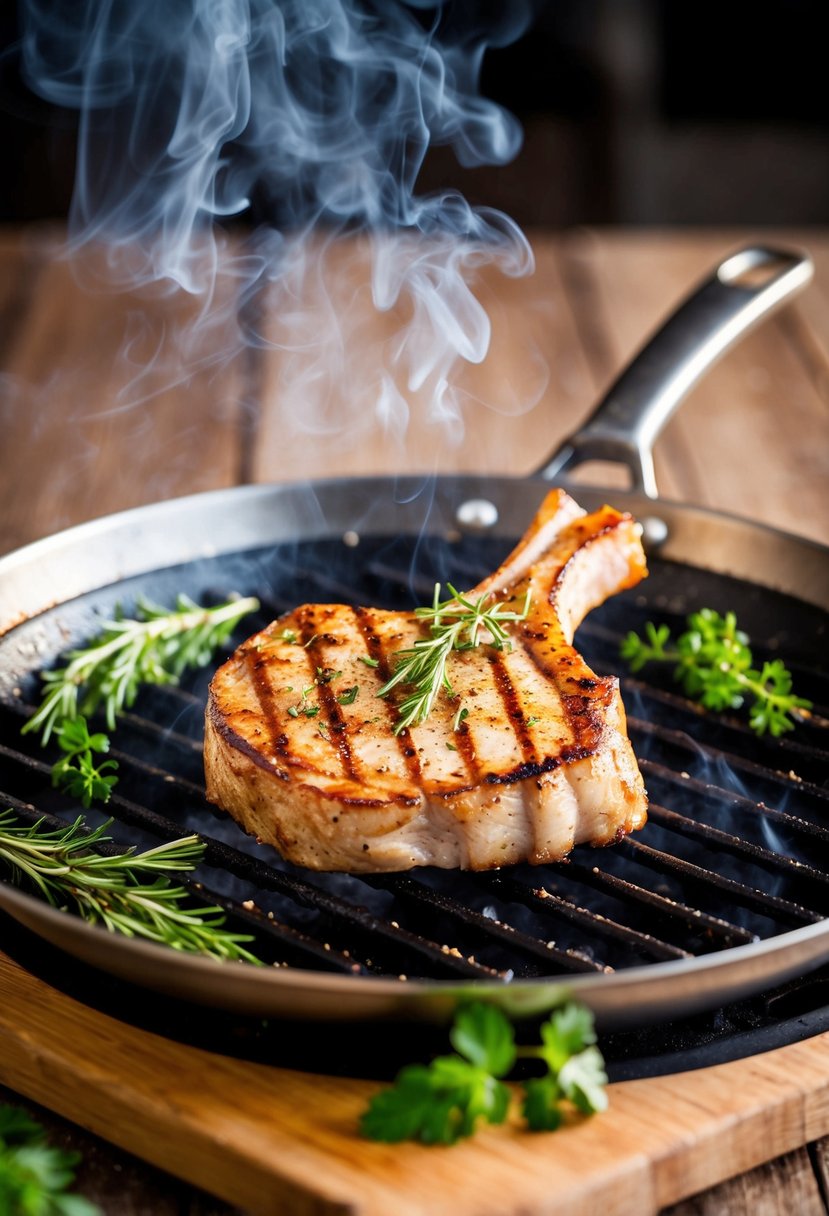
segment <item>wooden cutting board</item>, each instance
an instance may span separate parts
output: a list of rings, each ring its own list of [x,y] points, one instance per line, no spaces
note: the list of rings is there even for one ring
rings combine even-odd
[[[529,1134],[516,1125],[484,1129],[473,1139],[447,1149],[412,1145],[388,1146],[365,1142],[357,1133],[358,1116],[378,1084],[358,1079],[315,1075],[233,1058],[174,1042],[95,1010],[48,985],[0,951],[0,1082],[160,1167],[260,1216],[320,1216],[337,1213],[377,1216],[532,1216],[565,1211],[571,1216],[646,1216],[673,1202],[829,1133],[829,1033],[762,1055],[698,1071],[612,1085],[607,1113],[551,1134]]]

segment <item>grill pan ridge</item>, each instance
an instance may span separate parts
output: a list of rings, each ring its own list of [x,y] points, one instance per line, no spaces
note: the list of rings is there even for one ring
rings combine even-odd
[[[829,956],[829,839],[826,742],[822,727],[800,726],[792,738],[757,740],[742,720],[703,715],[662,675],[622,679],[630,731],[650,792],[651,814],[646,830],[610,849],[578,848],[567,863],[478,874],[432,871],[370,876],[314,875],[283,863],[204,801],[200,749],[207,671],[178,687],[147,689],[112,737],[122,776],[110,807],[117,844],[152,844],[196,829],[207,843],[205,863],[195,877],[199,898],[221,903],[235,927],[255,933],[260,954],[277,965],[264,969],[218,963],[111,936],[2,886],[0,902],[18,918],[86,961],[175,996],[264,1016],[365,1018],[394,1015],[441,1018],[472,991],[498,1001],[515,1015],[538,1013],[573,993],[593,1006],[602,1024],[619,1026],[706,1008],[816,967]],[[383,499],[387,484],[351,483],[352,511],[343,513],[341,487],[270,487],[198,497],[199,531],[190,536],[190,560],[170,567],[153,564],[113,583],[111,558],[141,519],[140,511],[100,522],[93,558],[87,551],[86,590],[7,630],[0,642],[0,801],[33,820],[44,814],[71,818],[77,809],[49,785],[51,755],[18,731],[38,696],[37,673],[94,633],[118,605],[127,613],[140,595],[167,604],[180,590],[207,602],[236,591],[261,597],[261,617],[244,622],[243,634],[304,600],[367,602],[398,609],[421,601],[437,580],[472,585],[505,554],[519,529],[509,515],[528,518],[547,486],[543,481],[441,482],[426,529],[401,527]],[[829,701],[829,674],[823,665],[827,614],[817,606],[723,573],[697,544],[692,565],[675,551],[685,508],[658,503],[672,540],[649,559],[652,572],[647,582],[590,615],[576,638],[587,659],[600,672],[621,671],[617,644],[625,631],[653,618],[676,625],[686,612],[703,605],[735,611],[761,653],[779,653],[793,669],[796,689],[824,707]],[[203,540],[238,496],[259,505],[254,547],[210,553]],[[495,535],[463,534],[457,524],[459,506],[485,493],[502,509]],[[160,510],[161,531],[180,536],[195,500],[181,500]],[[823,551],[804,542],[744,524],[756,543]],[[20,554],[0,566],[0,585],[26,577]],[[616,493],[614,503],[652,514],[656,505]],[[297,540],[296,517],[316,517],[311,537]],[[579,487],[575,492],[590,509],[600,497]],[[397,485],[401,513],[411,515],[404,486]],[[86,538],[68,532],[61,555]]]

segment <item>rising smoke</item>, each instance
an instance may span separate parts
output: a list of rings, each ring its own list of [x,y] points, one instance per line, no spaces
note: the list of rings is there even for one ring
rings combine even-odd
[[[525,3],[444,5],[396,0],[92,0],[67,6],[48,0],[24,0],[22,62],[29,87],[51,102],[79,110],[79,136],[68,250],[105,249],[108,288],[147,287],[199,297],[199,325],[221,332],[211,356],[225,361],[243,343],[280,352],[279,391],[286,417],[308,434],[347,433],[374,424],[403,435],[413,402],[443,425],[445,436],[460,441],[462,406],[453,377],[459,362],[483,361],[490,341],[490,322],[473,289],[482,267],[494,262],[505,275],[520,276],[533,268],[529,245],[514,223],[496,210],[470,206],[458,192],[418,194],[418,177],[429,145],[450,145],[462,166],[508,162],[520,148],[521,130],[509,113],[479,95],[480,68],[486,48],[506,45],[525,29],[531,14]],[[393,316],[373,363],[356,362],[359,289],[335,236],[345,233],[369,262],[370,308]],[[228,239],[220,221],[241,214],[251,219],[252,236]],[[124,387],[126,405],[141,399],[144,378],[139,364]],[[191,345],[183,337],[177,355],[186,362]],[[491,12],[485,25],[472,18],[484,8]]]

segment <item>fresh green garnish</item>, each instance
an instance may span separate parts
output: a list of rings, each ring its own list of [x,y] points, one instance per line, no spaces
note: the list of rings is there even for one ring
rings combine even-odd
[[[337,702],[342,705],[350,705],[354,703],[359,693],[359,685],[356,685],[349,688],[337,696]]]
[[[108,727],[113,730],[119,713],[132,705],[142,684],[175,684],[186,669],[206,665],[219,645],[226,641],[241,618],[260,606],[255,598],[234,598],[214,607],[201,607],[185,596],[178,596],[176,611],[170,612],[145,600],[140,602],[137,619],[117,618],[107,622],[101,634],[85,647],[68,653],[68,666],[43,673],[45,691],[41,706],[23,727],[23,732],[40,731],[44,745],[61,724],[80,716],[90,716],[99,706],[103,706]]]
[[[100,1208],[85,1199],[68,1191],[75,1179],[75,1169],[80,1159],[79,1154],[54,1148],[47,1143],[45,1129],[19,1108],[4,1104],[0,1108],[0,1211],[11,1216],[101,1216]]]
[[[541,1045],[517,1048],[512,1026],[503,1012],[491,1005],[476,1002],[459,1010],[449,1036],[456,1053],[436,1058],[429,1065],[411,1065],[400,1071],[393,1086],[376,1094],[361,1119],[361,1131],[367,1138],[392,1143],[413,1138],[427,1144],[450,1144],[473,1133],[480,1122],[503,1123],[511,1107],[512,1093],[503,1080],[519,1058],[536,1058],[546,1066],[545,1075],[523,1082],[522,1113],[530,1130],[554,1130],[572,1109],[587,1115],[607,1107],[605,1064],[595,1042],[592,1014],[585,1008],[571,1003],[554,1012],[541,1026]]]
[[[511,643],[505,625],[526,619],[531,603],[528,591],[521,611],[505,610],[501,601],[485,607],[488,597],[485,593],[474,602],[447,583],[451,598],[440,602],[440,584],[436,584],[432,606],[417,608],[414,615],[430,622],[428,638],[419,639],[410,647],[397,652],[395,672],[376,695],[386,698],[398,684],[411,689],[397,706],[398,718],[394,728],[396,735],[411,725],[426,720],[441,689],[451,698],[453,691],[445,669],[451,651],[473,649],[480,644],[484,633],[488,633],[487,644],[498,650],[510,649]]]
[[[377,668],[379,665],[379,660],[370,656],[362,655],[358,657],[362,663],[371,668]]]
[[[795,720],[813,707],[811,701],[792,694],[792,677],[780,658],[767,661],[759,668],[755,668],[748,636],[738,628],[735,613],[722,615],[711,609],[704,608],[686,617],[687,629],[673,641],[668,626],[646,623],[643,638],[631,631],[623,641],[620,652],[634,673],[650,662],[675,663],[674,677],[689,697],[698,701],[706,708],[717,711],[740,708],[750,697],[749,720],[751,728],[760,736],[767,731],[775,737],[794,728]]]
[[[23,734],[39,730],[44,746],[54,733],[64,754],[52,767],[52,783],[79,798],[86,808],[95,800],[108,801],[116,781],[117,762],[110,759],[96,765],[93,754],[109,752],[110,740],[102,731],[90,736],[85,718],[103,704],[109,729],[114,730],[117,716],[132,705],[142,684],[176,683],[186,669],[206,665],[219,645],[225,642],[243,616],[259,607],[257,599],[233,597],[214,608],[201,608],[185,596],[179,596],[176,610],[171,613],[145,600],[139,603],[139,619],[120,618],[107,622],[103,632],[86,647],[68,653],[68,666],[44,673],[45,692],[40,707],[22,728]]]
[[[105,803],[109,801],[113,787],[119,779],[114,774],[118,764],[112,759],[96,764],[92,753],[104,754],[109,751],[110,741],[107,735],[101,732],[90,735],[85,717],[66,720],[54,730],[59,746],[64,754],[52,767],[52,783],[80,800],[83,806],[89,808],[93,799]]]
[[[136,854],[135,848],[116,854],[95,851],[99,847],[111,842],[105,834],[111,820],[88,832],[81,817],[57,830],[45,829],[42,820],[32,826],[18,821],[10,809],[0,812],[0,868],[9,870],[13,881],[41,895],[54,907],[72,909],[84,919],[128,936],[145,938],[185,952],[194,952],[225,960],[260,962],[241,945],[253,938],[224,930],[225,917],[221,908],[215,906],[191,908],[186,905],[187,889],[172,884],[166,873],[193,870],[204,854],[204,843],[191,835]]]

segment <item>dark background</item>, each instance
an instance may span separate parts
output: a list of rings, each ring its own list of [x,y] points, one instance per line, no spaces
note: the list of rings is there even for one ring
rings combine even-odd
[[[509,167],[461,170],[448,148],[431,150],[419,180],[421,192],[454,185],[471,200],[502,208],[522,225],[560,227],[579,223],[800,225],[829,223],[829,97],[826,34],[829,12],[826,0],[593,0],[540,0],[530,29],[516,44],[486,55],[482,91],[515,112],[526,130],[523,150]],[[64,217],[71,197],[76,117],[33,96],[21,82],[13,49],[0,62],[0,119],[6,168],[0,199],[0,222]],[[12,48],[18,31],[15,10],[10,5],[0,19],[2,46]]]

